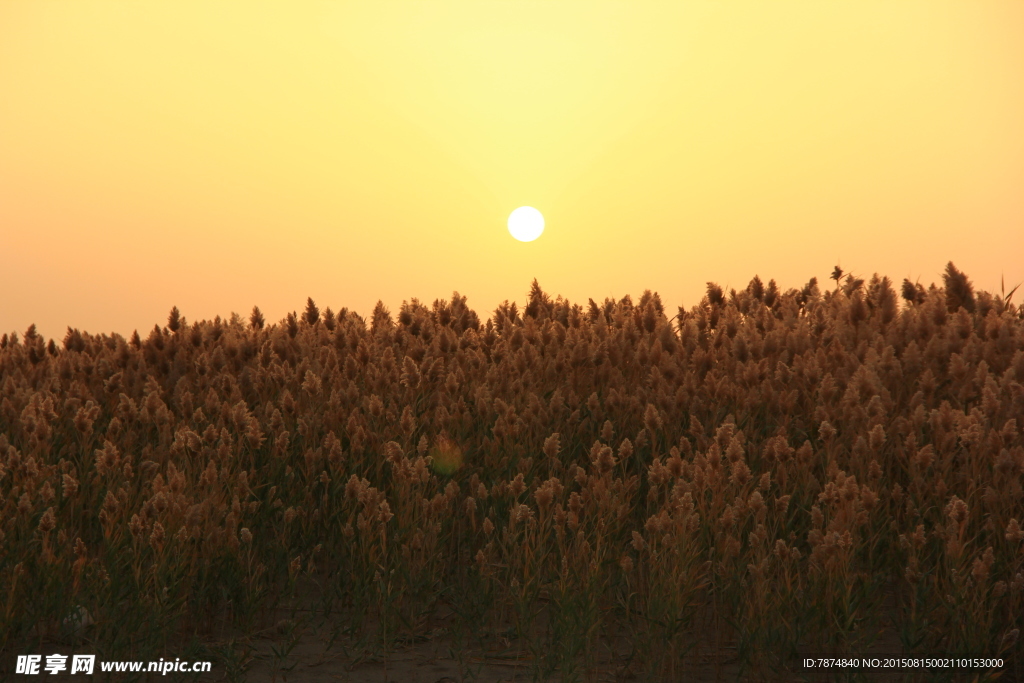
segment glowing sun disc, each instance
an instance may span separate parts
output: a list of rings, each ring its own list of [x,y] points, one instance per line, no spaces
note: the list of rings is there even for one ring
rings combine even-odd
[[[545,223],[542,214],[535,208],[528,206],[523,206],[513,210],[508,219],[508,229],[511,235],[516,239],[523,242],[530,242],[536,240],[544,231]]]

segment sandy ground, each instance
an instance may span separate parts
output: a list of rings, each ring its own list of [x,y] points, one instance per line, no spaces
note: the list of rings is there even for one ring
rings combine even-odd
[[[137,680],[226,681],[244,681],[248,683],[338,683],[529,683],[535,681],[578,681],[582,683],[632,682],[646,680],[637,661],[631,663],[625,642],[614,643],[602,640],[590,655],[591,666],[570,672],[556,671],[544,678],[538,677],[526,643],[519,642],[511,625],[503,625],[490,632],[458,635],[452,632],[453,623],[443,606],[428,630],[429,635],[397,643],[385,656],[380,650],[345,635],[332,634],[330,624],[310,617],[310,611],[280,608],[267,622],[277,624],[253,634],[221,634],[206,641],[216,654],[211,673],[197,676],[174,673],[148,675]],[[69,655],[91,653],[87,629],[85,641],[75,644],[51,636],[27,645],[27,649],[0,654],[0,680],[46,681],[65,680],[130,680],[127,675],[100,674],[98,662],[93,676],[40,673],[40,677],[14,675],[16,654],[43,654],[58,654]],[[678,680],[709,681],[740,681],[735,644],[722,643],[715,657],[708,651],[690,653],[687,669],[678,672]],[[180,656],[187,650],[185,645],[167,648],[169,657]],[[774,680],[799,680],[789,674]],[[369,630],[375,630],[375,624],[368,623]],[[749,680],[765,680],[760,675]]]
[[[278,627],[247,637],[237,633],[232,640],[217,640],[212,644],[221,654],[210,673],[198,676],[170,673],[165,676],[153,674],[137,680],[228,681],[259,683],[530,683],[536,681],[578,681],[582,683],[623,683],[647,680],[630,665],[626,651],[614,652],[612,646],[604,642],[591,667],[573,672],[555,672],[545,678],[535,678],[533,663],[513,634],[488,638],[486,649],[458,644],[444,626],[435,627],[431,637],[396,645],[386,656],[366,650],[351,639],[340,637],[332,641],[327,629],[301,623],[301,616],[298,622],[282,619]],[[710,649],[689,653],[686,667],[672,677],[680,681],[826,681],[839,680],[894,681],[913,680],[908,676],[875,674],[846,679],[797,670],[749,672],[742,676],[734,643],[721,643],[715,655]],[[15,653],[4,653],[0,660],[0,680],[129,680],[125,674],[108,676],[96,671],[93,676],[67,675],[13,676]],[[32,646],[29,651],[44,655],[59,653],[65,655],[91,653],[87,642],[76,646],[45,640],[41,650]]]
[[[646,680],[645,676],[632,673],[624,656],[612,660],[606,657],[588,669],[574,672],[556,672],[545,678],[537,678],[528,655],[517,656],[516,639],[506,639],[496,648],[486,650],[456,647],[448,634],[439,629],[432,638],[396,646],[385,659],[378,653],[359,652],[352,643],[336,642],[327,648],[327,634],[308,627],[294,630],[287,637],[282,634],[258,636],[221,644],[223,652],[233,652],[232,663],[224,659],[214,662],[212,672],[198,676],[170,673],[165,676],[154,674],[135,679],[149,681],[172,680],[208,682],[217,681],[244,681],[254,683],[523,683],[555,681],[578,681],[582,683],[623,683]],[[733,646],[725,644],[717,655],[691,653],[686,667],[667,680],[704,682],[719,681],[898,681],[927,680],[911,671],[867,672],[843,678],[836,671],[826,674],[800,670],[749,672],[742,676]],[[126,675],[107,675],[96,671],[93,676],[51,675],[42,670],[39,676],[14,676],[14,653],[3,653],[0,663],[0,681],[71,681],[130,680]],[[88,645],[73,646],[46,642],[39,655],[89,653]],[[969,681],[974,679],[973,674],[946,679]],[[1008,670],[1000,680],[1015,680]]]
[[[276,624],[256,633],[220,634],[205,641],[214,653],[212,672],[197,676],[178,673],[150,674],[134,680],[229,681],[260,683],[526,683],[548,681],[591,683],[629,683],[646,680],[641,663],[631,658],[624,640],[601,640],[589,654],[590,666],[576,671],[556,671],[544,678],[539,677],[526,645],[518,640],[509,624],[496,631],[459,636],[451,630],[455,625],[442,608],[426,630],[430,635],[396,644],[386,655],[348,636],[331,633],[331,625],[311,617],[309,610],[280,609],[266,622]],[[914,671],[871,671],[848,677],[803,669],[797,661],[791,670],[741,671],[736,644],[716,635],[711,624],[705,624],[690,636],[696,647],[687,655],[685,668],[674,673],[669,680],[705,682],[716,681],[915,681]],[[41,671],[39,676],[15,676],[15,660],[17,654],[37,654],[48,655],[90,654],[87,629],[84,642],[73,644],[49,637],[0,653],[0,681],[70,681],[131,680],[126,674],[108,675],[96,670],[92,676],[51,674]],[[862,655],[900,652],[898,636],[890,629],[882,633],[869,652]],[[184,644],[167,648],[169,657],[181,656],[187,650]],[[948,680],[973,680],[974,673]],[[1013,672],[1006,671],[1000,680],[1013,680]],[[534,628],[543,629],[545,624],[537,623]]]
[[[395,646],[385,659],[381,653],[360,652],[354,643],[336,641],[328,648],[326,642],[330,636],[311,627],[293,629],[292,634],[270,634],[236,640],[234,644],[220,643],[222,651],[233,651],[235,662],[214,661],[212,673],[198,676],[170,673],[165,676],[150,674],[145,680],[244,681],[254,683],[304,682],[319,683],[521,683],[569,680],[594,683],[643,680],[626,667],[626,657],[620,657],[618,661],[604,661],[564,679],[559,671],[546,678],[535,678],[532,661],[518,646],[516,639],[502,639],[491,649],[459,647],[442,627],[435,630],[434,637]],[[727,656],[718,659],[706,657],[706,664],[679,672],[680,680],[711,681],[737,681],[738,665]],[[106,680],[107,676],[96,671],[92,677],[81,675],[51,675],[42,670],[39,676],[9,676],[14,670],[14,653],[5,653],[0,664],[0,680]],[[59,653],[65,655],[89,653],[88,643],[73,647],[65,643],[45,642],[41,650],[30,646],[31,653],[47,655]],[[109,680],[127,680],[126,675],[114,675]]]

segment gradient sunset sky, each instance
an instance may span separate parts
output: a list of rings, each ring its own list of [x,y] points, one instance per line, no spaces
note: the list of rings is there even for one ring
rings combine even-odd
[[[1024,277],[1024,2],[873,2],[495,1],[239,2],[4,2],[0,10],[0,332],[23,331],[34,321],[44,336],[62,338],[68,325],[92,332],[145,333],[176,304],[189,320],[248,313],[255,303],[275,322],[313,297],[317,304],[369,314],[379,298],[395,312],[405,298],[431,302],[459,291],[484,319],[504,299],[523,301],[534,277],[547,292],[581,303],[655,290],[669,309],[697,304],[709,280],[741,289],[755,273],[785,289],[827,277],[837,263],[856,274],[935,282],[950,259],[982,289],[1010,288]],[[509,212],[525,204],[541,210],[548,228],[535,243],[516,242],[505,228]]]

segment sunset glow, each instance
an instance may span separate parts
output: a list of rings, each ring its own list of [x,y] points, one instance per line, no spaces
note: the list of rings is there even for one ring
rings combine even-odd
[[[394,312],[405,299],[449,298],[456,289],[485,317],[504,299],[523,300],[534,277],[550,292],[578,301],[656,290],[671,307],[696,304],[709,280],[743,288],[755,274],[788,289],[826,276],[837,263],[863,277],[875,272],[929,284],[951,258],[984,290],[1024,278],[1024,165],[1024,2],[498,2],[119,3],[5,2],[0,7],[0,250],[7,290],[0,305],[0,329],[22,331],[34,321],[43,335],[62,337],[67,326],[126,335],[164,320],[174,304],[191,320],[248,312],[255,303],[275,322],[307,300],[369,314],[379,298]],[[525,196],[556,228],[523,250],[509,240],[502,223]]]

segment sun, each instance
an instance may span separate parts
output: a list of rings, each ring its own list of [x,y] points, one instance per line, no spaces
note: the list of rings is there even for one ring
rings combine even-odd
[[[516,239],[523,242],[530,242],[535,240],[544,232],[545,222],[541,212],[531,206],[523,206],[513,210],[508,219],[508,229],[511,235]]]

